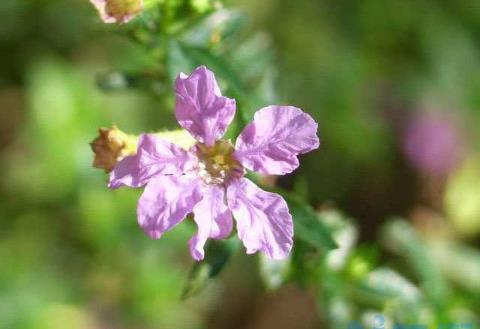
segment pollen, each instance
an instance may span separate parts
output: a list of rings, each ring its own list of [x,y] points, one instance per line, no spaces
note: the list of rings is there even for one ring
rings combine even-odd
[[[235,149],[231,142],[226,140],[220,140],[210,147],[202,143],[198,143],[196,146],[196,151],[199,161],[199,175],[206,184],[222,184],[233,178],[243,176],[245,171],[241,164],[235,159],[234,153]]]

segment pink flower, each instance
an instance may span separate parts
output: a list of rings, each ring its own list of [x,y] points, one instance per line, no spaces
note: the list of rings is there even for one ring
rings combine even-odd
[[[414,115],[408,124],[404,133],[403,145],[404,151],[411,165],[425,175],[434,176],[445,177],[457,167],[464,154],[464,142],[458,126],[456,118],[451,114],[443,114],[440,112],[433,112],[431,113],[421,112]]]
[[[190,239],[189,244],[192,257],[197,260],[204,259],[204,246],[208,238],[222,239],[230,235],[235,217],[238,234],[249,254],[262,251],[275,260],[286,257],[292,248],[293,224],[286,202],[280,195],[262,190],[244,176],[246,169],[269,175],[280,175],[290,173],[299,166],[297,155],[318,149],[317,124],[310,116],[299,109],[291,106],[268,106],[256,112],[253,120],[239,136],[234,147],[230,141],[221,139],[235,115],[235,100],[222,96],[213,73],[201,65],[189,76],[182,73],[178,76],[175,84],[176,98],[175,114],[180,125],[191,133],[198,142],[188,151],[148,133],[140,136],[137,155],[127,157],[117,164],[110,176],[109,187],[116,188],[124,185],[132,187],[146,186],[138,204],[138,222],[149,238],[157,239],[184,219],[192,211],[199,231]]]
[[[143,10],[143,0],[89,0],[95,6],[98,11],[101,18],[105,23],[127,23],[136,16]]]

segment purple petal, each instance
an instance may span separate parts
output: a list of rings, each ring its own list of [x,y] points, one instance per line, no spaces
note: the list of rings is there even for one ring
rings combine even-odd
[[[211,146],[215,141],[222,137],[232,120],[235,114],[235,100],[222,96],[213,73],[204,66],[200,66],[194,70],[190,76],[188,76],[182,73],[177,77],[175,85],[176,97],[176,105],[175,112],[177,120],[181,126],[187,130],[199,141]]]
[[[139,187],[144,185],[153,177],[159,175],[179,175],[191,169],[195,166],[196,162],[195,158],[192,154],[178,146],[153,135],[144,134],[140,136],[137,149],[137,155],[126,157],[117,164],[110,175],[109,188],[117,188],[123,185],[134,187]]]
[[[115,23],[116,21],[115,17],[111,16],[106,13],[106,8],[105,10],[106,4],[106,0],[90,0],[90,2],[94,5],[98,12],[102,20],[106,23]]]
[[[180,176],[159,176],[149,181],[142,195],[139,200],[137,212],[139,225],[150,238],[155,239],[159,239],[163,233],[171,229],[189,214],[197,203],[202,199],[201,186],[199,180],[195,178],[185,175]]]
[[[217,185],[207,185],[203,191],[203,199],[194,207],[194,219],[198,227],[198,232],[191,238],[189,242],[191,254],[194,259],[198,261],[204,259],[204,246],[208,238],[221,239],[225,238],[231,233],[233,225],[232,217],[231,213],[226,204],[224,187]]]
[[[264,174],[280,175],[292,172],[299,166],[297,155],[309,152],[319,147],[319,140],[317,136],[317,124],[312,117],[295,107],[289,106],[269,106],[259,110],[255,113],[253,122],[247,125],[236,141],[236,158],[241,162],[243,166],[251,170]]]
[[[243,242],[249,255],[259,250],[263,251],[268,256],[273,259],[281,259],[287,257],[292,247],[293,227],[292,218],[285,200],[280,196],[276,194],[264,191],[246,178],[242,178],[233,182],[228,188],[227,193],[227,198],[229,207],[232,211],[237,223],[237,229],[239,237]]]
[[[132,187],[138,187],[143,185],[146,183],[138,179],[138,157],[135,155],[131,156],[128,156],[123,159],[117,163],[110,174],[108,186],[110,188],[118,188],[124,185]]]

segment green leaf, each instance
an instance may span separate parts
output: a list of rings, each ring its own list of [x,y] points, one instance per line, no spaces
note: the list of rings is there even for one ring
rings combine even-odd
[[[181,72],[189,73],[195,68],[195,64],[192,60],[184,51],[177,40],[173,39],[169,41],[167,55],[167,66],[166,64],[168,75],[171,81],[175,81],[176,76]]]
[[[267,69],[273,69],[272,62],[274,54],[271,40],[265,33],[257,33],[237,44],[234,50],[229,52],[228,56],[232,66],[238,69],[241,74],[243,81],[257,81],[264,75]]]
[[[223,9],[203,17],[194,23],[183,28],[177,37],[180,40],[185,44],[194,47],[207,48],[212,42],[212,36],[216,35],[216,38],[224,43],[225,39],[235,38],[244,27],[247,18],[238,11]]]
[[[187,283],[182,293],[181,299],[186,299],[199,293],[206,287],[210,280],[218,275],[223,269],[231,255],[239,246],[238,239],[234,237],[230,239],[221,241],[211,240],[207,244],[205,252],[205,258],[202,262],[198,262],[193,265],[190,271]]]
[[[202,48],[191,47],[183,43],[180,43],[183,49],[183,52],[189,56],[192,61],[197,65],[205,65],[214,72],[218,77],[226,82],[236,98],[246,98],[246,91],[237,73],[228,62],[228,60],[214,54],[208,50],[200,49]]]
[[[286,282],[289,272],[290,268],[291,258],[287,257],[286,259],[278,260],[274,260],[265,255],[262,252],[259,256],[259,265],[260,275],[264,284],[268,289],[273,290],[277,289]]]
[[[416,275],[420,280],[422,286],[429,297],[439,305],[444,304],[449,290],[447,283],[432,261],[432,255],[428,250],[424,242],[411,224],[404,220],[400,219],[395,219],[386,224],[382,231],[383,242],[389,250],[395,252],[404,257],[413,270]]]
[[[339,271],[343,269],[354,251],[358,251],[358,247],[355,246],[359,235],[358,230],[352,219],[347,217],[338,210],[328,209],[329,210],[324,210],[319,213],[322,219],[322,222],[327,226],[338,246],[338,248],[328,253],[325,258],[325,264],[330,270]]]
[[[302,240],[311,246],[317,249],[329,250],[338,248],[337,244],[333,238],[331,232],[327,227],[321,216],[310,206],[300,201],[292,195],[286,195],[282,193],[287,202],[294,221],[295,234],[297,238]]]
[[[384,306],[387,302],[395,301],[403,303],[416,304],[420,302],[422,298],[422,295],[419,289],[411,282],[397,272],[387,267],[382,267],[373,271],[363,278],[357,284],[353,286],[351,292],[357,300],[369,305],[380,306]]]
[[[427,244],[427,248],[437,271],[441,273],[446,277],[457,285],[462,287],[479,300],[480,292],[480,251],[459,241],[455,241],[439,239],[430,239]]]

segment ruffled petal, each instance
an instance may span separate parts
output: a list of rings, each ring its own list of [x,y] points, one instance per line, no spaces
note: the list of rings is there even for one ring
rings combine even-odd
[[[140,136],[136,155],[127,157],[119,162],[111,173],[108,186],[111,188],[117,188],[123,185],[134,187],[139,187],[144,185],[153,177],[159,175],[180,175],[185,172],[192,169],[196,163],[194,155],[174,144],[153,135],[145,134]]]
[[[137,213],[139,225],[150,238],[155,239],[159,239],[163,233],[171,229],[188,215],[193,209],[196,204],[202,199],[201,186],[197,178],[181,175],[183,176],[159,176],[149,181],[138,203]]]
[[[259,110],[255,113],[253,122],[247,125],[236,141],[236,149],[235,156],[241,162],[243,166],[251,170],[264,174],[280,175],[292,172],[298,167],[299,163],[297,155],[309,152],[319,147],[319,140],[317,136],[317,124],[312,117],[296,107],[288,106],[269,106]]]
[[[235,100],[222,96],[214,75],[213,73],[204,66],[200,66],[194,70],[190,76],[188,76],[182,73],[177,77],[175,85],[176,97],[176,105],[175,112],[177,120],[181,126],[187,130],[199,141],[211,146],[213,145],[215,141],[222,137],[232,120],[235,114]]]
[[[189,244],[192,257],[198,261],[204,259],[204,246],[208,238],[223,239],[227,237],[232,231],[233,224],[231,212],[227,206],[225,196],[225,188],[218,185],[206,185],[203,190],[203,199],[197,204],[193,210],[194,215],[194,219],[198,227],[198,232],[190,239]]]
[[[147,183],[139,178],[138,159],[139,158],[135,155],[131,156],[128,156],[123,159],[117,163],[110,174],[109,178],[108,187],[113,189],[123,186],[135,187],[139,187]]]
[[[246,178],[242,178],[231,183],[227,190],[227,195],[228,205],[232,212],[237,224],[238,235],[247,249],[248,254],[256,253],[259,249],[269,257],[273,259],[282,259],[288,256],[293,244],[293,227],[292,218],[285,200],[277,194],[264,191]]]

